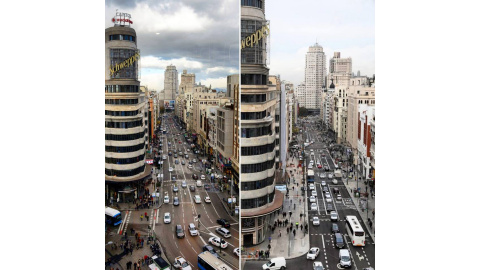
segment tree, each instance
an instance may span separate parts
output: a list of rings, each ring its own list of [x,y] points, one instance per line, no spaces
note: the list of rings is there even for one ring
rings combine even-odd
[[[300,117],[305,116],[309,115],[308,114],[308,110],[304,107],[300,107],[299,110],[299,115]]]

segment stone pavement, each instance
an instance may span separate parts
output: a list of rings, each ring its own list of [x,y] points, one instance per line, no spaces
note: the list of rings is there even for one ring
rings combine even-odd
[[[273,232],[269,230],[266,235],[267,240],[256,246],[247,248],[242,255],[242,266],[244,265],[246,260],[260,260],[259,256],[257,256],[257,251],[267,251],[269,243],[271,246],[269,258],[278,257],[285,257],[286,259],[290,259],[302,256],[307,253],[310,247],[309,240],[309,235],[300,229],[295,227],[295,223],[299,221],[299,226],[306,223],[308,224],[308,209],[305,202],[305,196],[301,196],[301,189],[302,184],[301,180],[304,174],[298,173],[294,173],[290,183],[286,184],[289,190],[289,198],[284,197],[285,199],[283,203],[283,212],[288,213],[284,219],[281,213],[274,218],[281,221],[288,219],[288,227],[292,222],[296,232],[295,237],[292,232],[287,233],[287,227],[279,226],[276,227]],[[298,166],[298,160],[295,158],[293,163]],[[300,220],[300,214],[307,214],[307,217],[303,216]],[[291,219],[289,214],[290,210],[292,212]],[[291,169],[287,169],[288,173]],[[269,237],[272,240],[269,242]],[[288,164],[292,163],[290,160]]]
[[[116,269],[126,270],[127,268],[126,264],[130,261],[132,262],[132,270],[134,262],[138,262],[145,256],[151,257],[153,255],[150,249],[150,244],[145,240],[143,248],[138,249],[134,248],[132,253],[125,254],[122,244],[125,242],[125,237],[118,235],[116,232],[106,233],[105,242],[106,243],[105,250],[105,262],[110,258],[114,262],[109,265],[106,263],[105,270]],[[127,238],[132,242],[136,243],[134,235],[130,235],[130,229],[127,233]],[[136,269],[149,269],[148,264],[141,265],[140,261],[140,268]],[[146,235],[148,232],[136,230],[142,235]],[[163,249],[161,257],[168,262],[167,258],[164,255]],[[115,243],[117,247],[115,249],[113,243]]]

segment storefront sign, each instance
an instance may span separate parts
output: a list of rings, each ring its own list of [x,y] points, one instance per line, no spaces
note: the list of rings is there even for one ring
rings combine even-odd
[[[147,164],[153,164],[153,159],[146,159],[145,162]]]
[[[258,30],[253,34],[247,37],[241,41],[241,49],[243,49],[246,47],[252,47],[261,40],[268,35],[269,35],[270,31],[269,29],[269,25],[264,25],[266,26],[262,26],[262,28]]]
[[[140,58],[139,52],[136,52],[135,55],[134,55],[120,63],[121,64],[115,64],[115,66],[111,66],[110,69],[110,74],[112,77],[114,73],[117,72],[122,69],[131,66],[136,61]]]

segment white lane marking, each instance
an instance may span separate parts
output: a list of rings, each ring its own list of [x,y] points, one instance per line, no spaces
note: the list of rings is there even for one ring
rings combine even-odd
[[[327,212],[325,200],[323,194],[323,190],[320,190],[320,192],[322,196],[322,200],[324,205],[325,212],[327,215]],[[320,187],[321,188],[322,188],[321,184]],[[320,211],[319,214],[320,216]]]
[[[322,242],[323,248],[325,251],[325,246],[324,237],[322,234]]]
[[[123,229],[127,220],[128,214],[129,216],[130,211],[126,211],[124,220],[122,220],[122,221],[117,232],[117,234],[120,234],[121,231],[123,234]]]

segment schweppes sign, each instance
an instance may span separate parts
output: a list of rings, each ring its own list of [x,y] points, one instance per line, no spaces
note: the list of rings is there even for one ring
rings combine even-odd
[[[266,26],[262,26],[262,28],[258,30],[253,34],[249,36],[248,35],[245,39],[241,40],[241,49],[245,48],[246,47],[252,47],[265,37],[270,34],[269,25],[264,25]]]
[[[117,72],[122,69],[131,66],[136,61],[140,58],[140,56],[139,52],[136,52],[135,55],[132,56],[120,63],[115,64],[115,66],[111,66],[110,69],[110,75],[112,76]]]

